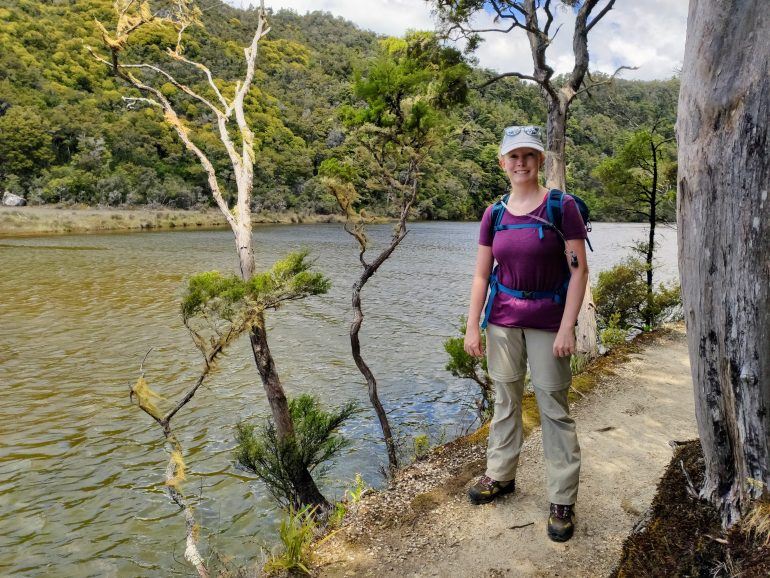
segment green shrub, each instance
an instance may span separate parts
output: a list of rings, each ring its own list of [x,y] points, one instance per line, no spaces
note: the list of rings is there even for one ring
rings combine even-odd
[[[428,453],[430,449],[430,440],[428,434],[421,434],[414,437],[413,444],[414,456],[416,460],[420,460],[424,458]]]
[[[609,328],[612,317],[616,316],[615,327],[622,329],[637,329],[641,331],[649,330],[666,320],[676,317],[681,303],[680,289],[678,284],[666,286],[662,283],[649,294],[646,282],[647,267],[645,263],[635,258],[629,258],[609,270],[600,273],[597,284],[593,291],[600,329]],[[646,323],[647,318],[652,323]]]
[[[608,350],[612,349],[626,342],[628,335],[628,330],[620,327],[619,324],[619,313],[611,314],[607,327],[600,332],[600,339],[603,346]]]
[[[287,440],[279,440],[275,425],[269,417],[260,429],[251,424],[239,423],[236,427],[236,447],[234,451],[234,459],[241,467],[254,474],[265,483],[267,489],[276,500],[285,507],[300,507],[299,492],[292,482],[294,478],[290,473],[300,466],[312,473],[317,467],[321,476],[325,474],[326,462],[331,460],[343,449],[351,443],[337,433],[342,424],[357,411],[355,402],[349,402],[336,411],[326,411],[321,408],[316,398],[307,393],[289,401],[289,409],[294,425],[294,437]]]
[[[363,495],[368,488],[362,477],[360,473],[356,473],[354,481],[353,487],[347,490],[346,491],[346,495],[352,504],[357,504],[361,499]]]
[[[474,381],[478,385],[481,396],[476,400],[476,410],[482,422],[488,421],[492,416],[494,401],[494,392],[492,382],[487,370],[487,361],[485,356],[480,358],[474,357],[464,351],[464,338],[467,328],[467,319],[461,315],[459,331],[461,335],[457,337],[450,337],[444,343],[444,347],[450,358],[445,368],[454,376]],[[481,337],[482,349],[486,347],[486,336],[482,333]]]

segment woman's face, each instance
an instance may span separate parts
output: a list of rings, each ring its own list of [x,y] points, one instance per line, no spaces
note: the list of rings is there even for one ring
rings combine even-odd
[[[512,185],[521,185],[534,183],[538,183],[538,174],[541,164],[541,152],[532,148],[524,147],[510,151],[499,159],[500,165],[507,175]]]

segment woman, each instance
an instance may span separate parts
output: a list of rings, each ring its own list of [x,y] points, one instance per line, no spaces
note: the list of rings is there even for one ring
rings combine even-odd
[[[515,490],[515,476],[523,437],[521,407],[527,361],[541,417],[543,445],[547,477],[547,491],[551,504],[547,532],[553,541],[567,541],[574,532],[574,507],[579,483],[580,453],[574,421],[569,414],[567,395],[571,382],[570,355],[575,352],[575,325],[584,295],[588,273],[585,248],[586,230],[574,198],[562,193],[551,193],[539,183],[539,173],[545,158],[539,127],[506,127],[500,147],[499,164],[510,180],[510,191],[503,209],[488,208],[482,218],[464,347],[468,354],[483,357],[479,323],[488,287],[490,294],[485,317],[488,370],[495,385],[495,405],[489,433],[486,473],[468,490],[472,504],[486,503]],[[547,206],[549,197],[561,199],[561,226],[552,226],[552,209]]]

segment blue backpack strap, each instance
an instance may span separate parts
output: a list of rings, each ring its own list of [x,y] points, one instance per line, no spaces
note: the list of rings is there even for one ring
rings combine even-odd
[[[562,221],[564,197],[565,193],[557,189],[552,189],[549,193],[548,200],[546,208],[548,220],[562,233]],[[587,206],[579,197],[572,195],[586,225],[586,229],[590,232],[590,219]],[[586,237],[585,241],[592,252],[593,250],[590,240]]]
[[[537,223],[527,223],[525,224],[515,224],[501,225],[494,227],[495,232],[505,230],[523,229],[534,228],[538,229],[539,238],[541,241],[544,237],[543,230],[544,225]]]
[[[510,194],[506,194],[502,199],[498,201],[493,205],[491,219],[491,231],[493,239],[494,235],[499,229],[502,218],[505,212],[505,208],[504,203],[507,203]]]
[[[557,189],[551,189],[548,195],[548,199],[546,205],[546,212],[548,221],[551,223],[561,232],[563,207],[563,201],[564,193]]]

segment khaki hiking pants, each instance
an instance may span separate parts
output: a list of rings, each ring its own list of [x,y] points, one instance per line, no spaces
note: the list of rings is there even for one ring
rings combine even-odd
[[[486,475],[497,481],[507,481],[515,478],[523,437],[521,401],[523,396],[527,362],[530,366],[532,383],[540,413],[547,482],[547,493],[550,502],[557,504],[575,504],[577,496],[581,458],[574,420],[569,414],[568,391],[571,381],[570,357],[555,358],[552,349],[556,333],[541,330],[503,327],[489,324],[487,328],[487,349],[488,371],[495,384],[495,406],[489,432]]]

